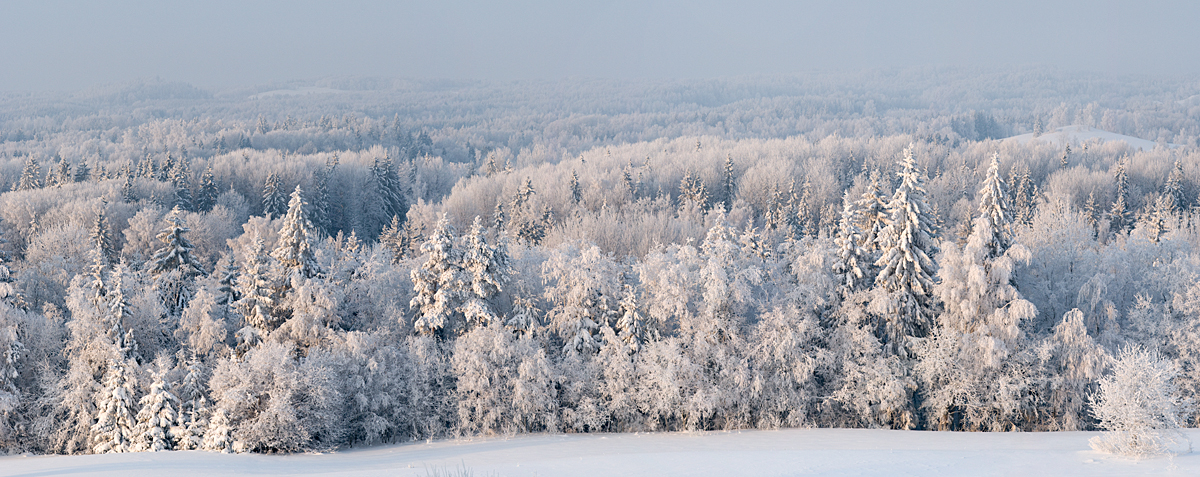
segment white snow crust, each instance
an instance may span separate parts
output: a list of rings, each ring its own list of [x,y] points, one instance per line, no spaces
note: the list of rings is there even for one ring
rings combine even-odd
[[[1200,454],[1135,460],[1094,452],[1087,443],[1096,432],[998,433],[930,432],[848,429],[790,429],[786,430],[694,433],[524,435],[515,437],[441,441],[372,447],[322,454],[275,455],[227,454],[193,451],[67,456],[12,456],[0,458],[0,476],[86,475],[122,477],[212,475],[406,476],[459,475],[463,469],[476,476],[668,476],[903,475],[1200,475]],[[1184,431],[1193,442],[1200,438],[1200,430]]]
[[[1070,144],[1075,150],[1081,144],[1091,141],[1098,141],[1102,143],[1124,141],[1132,148],[1151,152],[1157,144],[1155,142],[1135,137],[1123,135],[1082,125],[1072,125],[1058,128],[1053,131],[1048,132],[1036,137],[1031,133],[1011,137],[1007,140],[1014,140],[1023,145],[1035,141],[1041,141],[1048,142],[1060,147]],[[1179,147],[1169,143],[1166,147]]]

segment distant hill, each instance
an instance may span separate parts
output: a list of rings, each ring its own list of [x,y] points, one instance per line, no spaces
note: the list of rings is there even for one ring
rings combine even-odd
[[[184,82],[166,81],[155,78],[101,86],[85,91],[77,95],[82,99],[87,99],[107,101],[117,103],[130,103],[149,100],[198,100],[211,99],[213,94]]]
[[[1024,134],[1011,137],[1006,140],[1014,140],[1024,145],[1034,141],[1045,141],[1060,146],[1070,145],[1075,146],[1091,141],[1097,141],[1102,143],[1124,141],[1132,148],[1148,151],[1152,150],[1157,146],[1156,142],[1130,136],[1123,135],[1083,125],[1071,125],[1058,128],[1053,131],[1044,133],[1036,137],[1033,133]],[[1167,144],[1168,147],[1179,147],[1174,144]]]

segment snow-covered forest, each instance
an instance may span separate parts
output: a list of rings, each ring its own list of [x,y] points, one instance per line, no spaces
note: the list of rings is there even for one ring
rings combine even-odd
[[[1041,69],[1006,71],[919,68],[864,73],[690,81],[445,82],[345,77],[214,93],[180,83],[147,80],[75,93],[0,94],[0,447],[8,452],[85,453],[200,449],[230,452],[296,452],[455,436],[808,427],[845,427],[971,431],[1120,429],[1119,386],[1158,390],[1171,425],[1200,425],[1200,253],[1200,84],[1193,79],[1081,75]],[[1171,382],[1139,384],[1140,369]],[[1097,137],[1073,141],[1065,127]]]

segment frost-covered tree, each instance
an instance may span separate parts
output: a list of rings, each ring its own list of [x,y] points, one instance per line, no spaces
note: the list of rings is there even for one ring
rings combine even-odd
[[[281,180],[277,174],[272,172],[268,176],[263,187],[262,198],[263,214],[273,217],[278,217],[284,214],[287,209],[288,202],[282,184]]]
[[[531,336],[540,325],[540,320],[538,314],[538,310],[533,299],[517,295],[513,297],[512,312],[505,324],[515,334],[520,337],[526,337]]]
[[[470,434],[507,434],[517,432],[541,432],[558,430],[555,374],[545,353],[533,340],[519,339],[498,324],[476,327],[455,341],[452,365],[456,382],[455,391],[457,406],[458,425],[463,432]]]
[[[1063,316],[1062,321],[1053,329],[1053,334],[1041,344],[1037,354],[1043,361],[1043,383],[1044,415],[1039,419],[1041,427],[1051,430],[1079,430],[1088,427],[1089,418],[1086,408],[1086,398],[1094,389],[1097,381],[1106,367],[1108,357],[1104,350],[1088,335],[1083,313],[1078,309],[1072,309]]]
[[[195,206],[195,199],[191,190],[191,174],[186,157],[176,161],[169,172],[169,179],[174,189],[174,207],[187,212],[197,210]]]
[[[205,392],[206,382],[204,382],[202,365],[197,359],[190,359],[186,365],[186,373],[183,379],[176,388],[175,394],[179,401],[178,408],[178,418],[175,426],[170,432],[174,439],[173,444],[175,449],[182,450],[193,450],[202,448],[204,436],[209,424],[209,416],[211,412]]]
[[[239,274],[239,269],[235,260],[232,254],[227,254],[221,260],[222,265],[218,264],[218,284],[215,295],[217,304],[227,308],[232,306],[240,297],[236,289],[236,285]]]
[[[460,309],[465,319],[468,328],[484,326],[498,319],[493,301],[502,290],[510,273],[507,250],[502,237],[499,243],[494,246],[487,243],[481,218],[477,215],[472,226],[464,238],[463,263],[463,271],[470,277],[470,291]]]
[[[112,241],[112,234],[108,221],[106,211],[107,201],[102,201],[101,207],[97,214],[90,232],[90,238],[106,264],[115,262],[117,254]]]
[[[175,331],[175,336],[186,349],[192,353],[199,356],[219,355],[225,351],[225,341],[228,335],[228,326],[226,321],[228,305],[218,303],[218,297],[207,288],[201,288],[195,295],[181,314],[178,327]]]
[[[422,265],[411,272],[414,294],[409,305],[417,315],[414,324],[414,330],[421,335],[441,335],[448,331],[454,331],[459,324],[455,321],[459,309],[470,291],[471,278],[462,267],[462,251],[455,246],[454,230],[444,214],[433,232],[421,247],[421,251],[426,254],[426,260]]]
[[[332,235],[332,225],[330,195],[328,189],[328,183],[337,162],[334,163],[314,173],[314,190],[312,195],[311,206],[308,214],[316,232],[321,237]]]
[[[1147,238],[1152,242],[1157,243],[1169,230],[1171,220],[1174,215],[1172,204],[1173,200],[1170,196],[1165,193],[1159,195],[1153,203],[1151,208],[1142,220],[1141,227],[1143,228]]]
[[[629,353],[636,353],[641,349],[644,338],[643,331],[643,320],[638,304],[636,291],[631,285],[626,284],[623,296],[619,304],[619,316],[614,328],[618,338],[626,345]]]
[[[1028,252],[1020,245],[1010,248],[1007,233],[1001,232],[1009,226],[1004,186],[999,180],[995,157],[980,193],[980,213],[962,249],[953,243],[946,244],[939,263],[938,282],[932,291],[945,307],[935,318],[932,336],[920,350],[921,360],[916,367],[924,385],[925,400],[922,404],[929,412],[930,425],[943,429],[960,428],[976,430],[1010,430],[1019,425],[1025,416],[1019,413],[1028,410],[1020,403],[1034,392],[1028,378],[1029,371],[1014,357],[1026,344],[1020,324],[1037,316],[1037,311],[1033,304],[1023,298],[1013,284],[1012,278],[1016,265],[1029,259]]]
[[[271,256],[277,260],[285,267],[288,275],[293,275],[303,278],[311,278],[320,273],[320,268],[315,259],[312,235],[312,226],[304,212],[306,204],[303,198],[301,188],[297,185],[291,197],[275,249],[271,252]]]
[[[887,204],[881,190],[879,170],[874,170],[870,175],[870,181],[862,195],[855,203],[855,208],[858,212],[859,229],[862,231],[861,246],[873,255],[878,254],[881,245],[880,237],[887,224],[888,216]],[[874,259],[868,264],[873,266]]]
[[[368,187],[371,200],[368,205],[369,209],[365,215],[370,222],[370,230],[377,231],[384,227],[389,219],[393,217],[405,218],[409,207],[403,185],[401,181],[391,158],[386,156],[382,158],[376,157],[370,169],[370,183]]]
[[[177,424],[179,403],[177,398],[167,390],[167,386],[162,377],[156,375],[148,393],[139,400],[140,409],[137,415],[130,450],[135,451],[160,451],[173,449],[176,436],[172,435],[172,430]]]
[[[871,261],[867,249],[863,247],[863,234],[858,225],[860,215],[847,191],[843,198],[843,209],[835,242],[838,249],[838,258],[833,267],[833,271],[839,278],[839,288],[842,294],[846,295],[860,289],[863,285],[867,276],[863,268],[869,265]]]
[[[723,181],[722,183],[724,196],[723,200],[725,205],[726,210],[732,210],[735,197],[736,178],[735,176],[734,163],[732,159],[732,155],[727,155],[723,170]]]
[[[114,360],[108,364],[108,371],[105,375],[102,388],[96,397],[96,406],[98,413],[95,423],[91,427],[91,435],[90,439],[92,452],[96,454],[129,452],[133,450],[134,441],[137,435],[135,431],[136,421],[134,413],[136,382],[126,367],[130,364],[121,360]]]
[[[998,154],[993,154],[989,168],[983,185],[977,195],[979,206],[980,217],[986,219],[990,225],[990,237],[981,237],[989,250],[987,251],[989,258],[999,257],[1006,251],[1011,242],[1011,234],[1009,229],[1012,222],[1007,187],[1000,176],[999,169]]]
[[[225,410],[218,408],[214,412],[207,428],[204,433],[203,439],[200,449],[225,453],[230,453],[234,452],[234,441],[233,434],[234,430]]]
[[[273,292],[275,287],[270,258],[265,252],[264,241],[255,233],[251,247],[246,256],[246,262],[242,269],[242,273],[238,276],[235,290],[240,297],[232,304],[242,316],[246,326],[253,328],[260,335],[264,335],[279,325],[274,312],[275,298]]]
[[[46,187],[61,187],[62,185],[72,183],[73,177],[70,172],[70,166],[65,157],[58,156],[59,161],[57,165],[51,167],[47,174],[46,183]]]
[[[21,175],[15,190],[21,191],[37,189],[43,187],[39,179],[40,171],[40,166],[32,154],[26,156],[26,160]]]
[[[568,192],[572,203],[579,204],[582,200],[582,191],[577,173],[572,169],[568,182]]]
[[[17,381],[20,376],[18,368],[18,361],[21,357],[24,347],[18,334],[18,311],[0,300],[0,448],[10,448],[16,436],[13,426],[13,419],[21,400],[21,393],[17,388]],[[8,283],[0,283],[1,288]]]
[[[1174,382],[1179,372],[1174,363],[1153,351],[1134,346],[1127,346],[1121,350],[1112,364],[1113,373],[1100,378],[1098,391],[1089,396],[1093,414],[1101,427],[1110,431],[1089,441],[1094,450],[1135,457],[1142,457],[1179,452],[1188,438],[1178,431],[1184,424],[1185,407],[1191,403],[1180,398]],[[1190,451],[1190,441],[1185,445]]]
[[[195,199],[195,210],[201,212],[206,212],[211,211],[217,200],[221,192],[216,183],[212,168],[208,166],[201,176],[199,190]]]
[[[707,189],[704,182],[689,169],[681,181],[679,188],[679,197],[682,204],[703,209],[707,208],[709,199]]]
[[[392,254],[392,263],[396,264],[411,254],[413,245],[410,240],[411,238],[406,232],[405,227],[412,224],[406,221],[402,222],[398,216],[394,216],[390,224],[381,231],[379,238],[379,243]]]
[[[337,386],[334,370],[320,360],[298,360],[293,345],[277,342],[267,342],[248,351],[241,360],[225,359],[218,363],[209,384],[214,401],[215,413],[223,411],[234,429],[232,449],[236,451],[279,452],[292,452],[330,447],[339,441],[341,428],[339,411],[344,400]],[[219,425],[219,416],[214,416],[209,432]]]
[[[544,297],[555,305],[548,313],[548,321],[563,342],[563,351],[569,354],[580,354],[589,355],[600,349],[599,334],[602,327],[610,327],[618,312],[618,302],[622,288],[620,282],[618,265],[595,245],[568,243],[553,251],[543,266],[543,277],[548,282]]]
[[[1126,162],[1123,157],[1117,164],[1114,176],[1114,180],[1116,187],[1115,198],[1109,212],[1110,224],[1110,230],[1115,233],[1120,234],[1127,232],[1133,227],[1133,220],[1132,211],[1128,202],[1128,175],[1126,169]]]
[[[193,279],[204,274],[202,266],[192,254],[194,247],[184,235],[191,230],[184,226],[181,210],[177,207],[166,216],[167,227],[158,233],[156,238],[163,244],[154,254],[151,261],[147,263],[147,268],[156,278],[155,284],[169,313],[176,316],[183,310],[191,296]]]
[[[911,351],[912,339],[925,336],[929,329],[933,305],[931,296],[936,265],[931,257],[936,252],[934,219],[927,204],[922,175],[918,168],[910,145],[903,153],[898,174],[901,181],[888,205],[888,221],[879,238],[881,256],[876,262],[879,272],[875,280],[875,287],[883,293],[872,304],[873,311],[884,318],[882,337],[885,345],[895,354],[906,354]]]

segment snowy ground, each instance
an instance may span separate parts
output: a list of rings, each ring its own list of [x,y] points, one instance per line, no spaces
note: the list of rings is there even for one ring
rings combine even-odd
[[[17,456],[0,458],[0,476],[90,475],[132,477],[146,475],[178,477],[189,475],[395,475],[404,476],[457,475],[463,469],[476,476],[716,475],[721,476],[848,475],[1200,475],[1200,453],[1136,461],[1093,452],[1086,441],[1097,433],[1075,432],[1049,433],[975,433],[917,432],[844,429],[793,429],[789,430],[699,433],[539,435],[384,446],[324,454],[287,455],[229,455],[200,452],[172,452],[71,456]],[[1200,429],[1187,433],[1192,440],[1200,443]]]
[[[1153,150],[1156,145],[1154,141],[1123,135],[1094,128],[1087,126],[1073,125],[1059,128],[1036,137],[1032,133],[1015,136],[1007,139],[1017,141],[1022,144],[1026,144],[1032,141],[1045,141],[1061,147],[1070,144],[1075,149],[1081,144],[1093,140],[1097,140],[1101,142],[1110,142],[1123,141],[1133,148],[1148,151]],[[1170,143],[1167,147],[1179,147]]]

